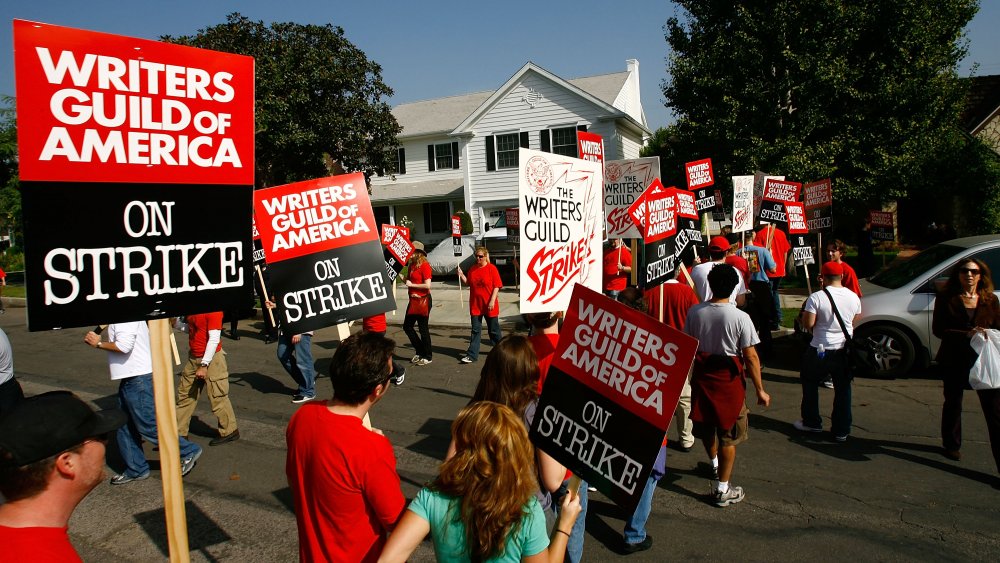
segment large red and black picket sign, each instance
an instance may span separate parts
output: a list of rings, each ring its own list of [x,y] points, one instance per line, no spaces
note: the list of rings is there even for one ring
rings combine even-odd
[[[25,21],[13,21],[16,74],[19,172],[22,184],[29,331],[166,317],[246,306],[251,290],[249,268],[252,256],[251,193],[254,180],[254,63],[252,58],[151,41]]]
[[[819,181],[805,184],[802,189],[803,200],[808,228],[810,232],[814,233],[822,231],[828,231],[832,229],[832,185],[830,179],[824,179]]]
[[[276,294],[280,321],[283,330],[294,334],[313,330],[395,309],[395,300],[386,282],[386,265],[363,174],[353,173],[259,190],[254,193],[254,208],[268,266],[272,291]]]
[[[780,228],[787,230],[788,221],[785,208],[785,203],[793,203],[798,202],[801,183],[768,178],[764,184],[764,189],[758,218],[763,222],[776,223]]]
[[[890,212],[878,210],[869,210],[869,220],[871,224],[870,233],[872,240],[883,241],[895,241],[894,222],[894,214]]]
[[[651,288],[661,284],[672,278],[676,267],[675,236],[678,230],[677,198],[674,194],[677,189],[669,188],[656,193],[648,194],[645,200],[644,260],[645,266],[643,273],[644,287]]]
[[[630,512],[636,507],[652,467],[697,349],[697,340],[602,295],[577,284],[570,300],[567,315],[530,431],[532,442]]]

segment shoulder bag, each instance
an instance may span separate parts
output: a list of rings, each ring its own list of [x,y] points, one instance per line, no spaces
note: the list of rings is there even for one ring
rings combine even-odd
[[[862,339],[854,339],[848,332],[831,293],[825,287],[823,291],[827,296],[831,303],[832,309],[841,329],[844,334],[846,339],[845,346],[845,350],[847,354],[848,368],[851,374],[862,373],[873,373],[877,369],[874,361],[875,351],[872,345],[869,341]]]
[[[427,317],[429,316],[429,295],[415,295],[411,294],[409,297],[409,301],[406,314],[411,315]]]

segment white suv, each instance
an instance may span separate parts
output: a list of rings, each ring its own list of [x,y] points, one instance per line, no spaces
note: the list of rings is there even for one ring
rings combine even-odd
[[[874,360],[876,367],[875,376],[894,377],[906,374],[915,366],[926,366],[935,356],[941,341],[930,332],[936,293],[946,282],[953,266],[960,261],[971,257],[980,259],[990,268],[996,284],[1000,275],[1000,234],[995,234],[950,240],[927,248],[908,260],[895,264],[860,282],[862,290],[862,318],[855,330],[855,337],[869,340],[876,350]]]

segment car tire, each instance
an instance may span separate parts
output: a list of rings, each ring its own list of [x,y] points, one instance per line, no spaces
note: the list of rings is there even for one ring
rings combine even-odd
[[[882,378],[893,378],[905,375],[913,368],[916,358],[916,348],[911,337],[903,330],[897,327],[885,324],[862,326],[856,331],[855,338],[868,341],[875,352],[871,363],[876,366],[874,370],[865,374],[858,374]]]

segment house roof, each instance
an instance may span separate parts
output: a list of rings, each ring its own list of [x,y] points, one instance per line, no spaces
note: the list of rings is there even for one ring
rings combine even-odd
[[[411,137],[452,131],[463,120],[492,95],[492,91],[474,93],[401,104],[392,108],[392,113],[403,129],[400,137]]]
[[[612,111],[617,112],[612,106],[628,77],[628,71],[601,75],[564,80],[553,75],[531,63],[527,63],[497,91],[486,91],[401,104],[394,107],[391,112],[403,129],[399,137],[403,138],[452,132],[493,96],[515,82],[528,68],[533,68],[575,90],[587,97],[591,97],[610,107]]]
[[[976,134],[981,126],[1000,109],[1000,75],[990,75],[969,78],[971,83],[964,108],[961,115],[962,129],[972,134]]]
[[[370,198],[373,205],[381,203],[390,203],[397,204],[404,203],[408,200],[417,200],[422,202],[438,200],[457,199],[464,199],[464,177],[405,183],[396,181],[386,184],[373,184],[371,188],[371,194]]]
[[[456,135],[469,131],[474,125],[512,90],[519,84],[523,77],[529,73],[535,73],[557,84],[602,108],[607,114],[624,117],[629,117],[625,113],[615,108],[611,102],[607,102],[574,84],[565,80],[530,61],[522,67],[472,113],[465,118],[450,134]]]

